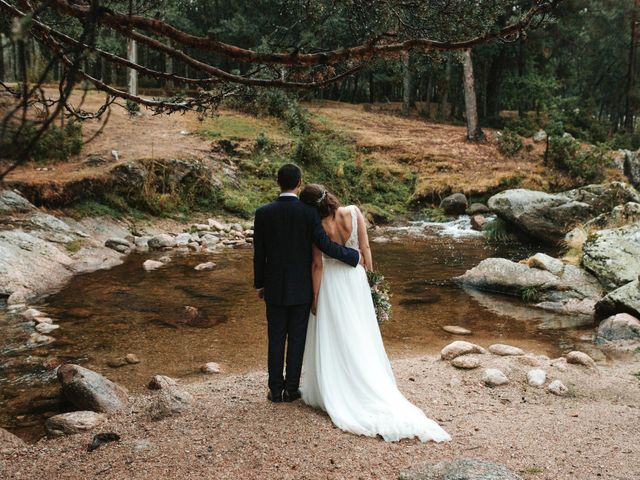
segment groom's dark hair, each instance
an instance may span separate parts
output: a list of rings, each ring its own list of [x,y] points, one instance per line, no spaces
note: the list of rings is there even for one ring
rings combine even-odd
[[[283,191],[287,191],[295,189],[299,184],[301,180],[302,174],[301,169],[297,165],[293,164],[284,164],[278,171],[277,176],[277,180],[280,187]]]

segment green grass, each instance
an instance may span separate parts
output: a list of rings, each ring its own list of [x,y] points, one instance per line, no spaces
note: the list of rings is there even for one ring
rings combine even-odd
[[[198,134],[211,138],[229,139],[235,141],[250,140],[254,140],[261,134],[275,140],[281,140],[287,137],[287,132],[282,126],[272,119],[258,118],[223,113],[218,116],[205,120],[197,131]]]
[[[511,240],[511,235],[510,231],[509,226],[505,221],[499,218],[495,218],[495,219],[488,222],[484,225],[483,230],[484,235],[487,240],[495,242],[505,242]]]
[[[538,287],[526,287],[521,292],[521,297],[524,302],[531,303],[537,302],[540,296],[540,291]]]
[[[108,216],[116,218],[122,217],[122,212],[119,211],[104,203],[91,199],[86,199],[74,204],[67,212],[72,218],[78,219],[88,217],[93,217]]]
[[[443,209],[439,208],[423,208],[423,212],[431,221],[436,222],[444,222],[448,220],[448,218]]]

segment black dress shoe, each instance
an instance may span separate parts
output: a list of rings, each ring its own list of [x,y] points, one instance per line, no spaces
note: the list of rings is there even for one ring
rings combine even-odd
[[[302,395],[300,390],[299,389],[295,391],[288,391],[286,390],[283,392],[282,399],[285,402],[292,402],[301,398]]]
[[[271,391],[271,389],[268,393],[267,398],[270,401],[274,403],[279,403],[283,401],[283,393],[281,392]]]

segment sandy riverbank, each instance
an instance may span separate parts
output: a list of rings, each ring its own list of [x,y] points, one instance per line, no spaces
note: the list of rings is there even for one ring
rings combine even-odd
[[[0,460],[1,478],[104,479],[144,479],[155,478],[210,479],[265,478],[308,479],[324,478],[341,479],[397,478],[398,472],[417,464],[447,459],[480,458],[503,464],[526,479],[631,479],[640,477],[640,447],[636,439],[640,426],[640,381],[633,375],[640,370],[640,358],[635,358],[590,369],[576,365],[556,366],[541,360],[549,380],[560,379],[569,387],[569,394],[563,398],[527,385],[525,379],[532,357],[503,357],[480,355],[484,367],[499,367],[511,378],[508,385],[488,389],[480,381],[483,369],[463,372],[432,356],[397,359],[393,363],[399,386],[408,398],[439,422],[454,438],[447,444],[422,444],[414,440],[388,444],[379,439],[359,437],[335,429],[327,416],[300,403],[272,405],[264,399],[266,374],[260,371],[244,375],[221,375],[182,387],[196,399],[191,410],[161,421],[150,420],[147,409],[153,395],[135,397],[132,413],[114,416],[92,432],[3,451]],[[121,440],[88,453],[86,447],[95,433],[111,431],[121,434]]]

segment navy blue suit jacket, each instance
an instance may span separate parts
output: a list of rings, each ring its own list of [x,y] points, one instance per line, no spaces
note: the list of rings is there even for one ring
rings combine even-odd
[[[316,209],[302,202],[298,198],[291,196],[281,196],[277,200],[258,209],[255,214],[254,231],[254,285],[256,289],[264,288],[265,300],[269,304],[285,306],[311,304],[313,299],[313,291],[311,269],[313,244],[330,257],[335,258],[354,267],[359,264],[359,251],[334,243],[328,236],[322,226],[320,217]]]

